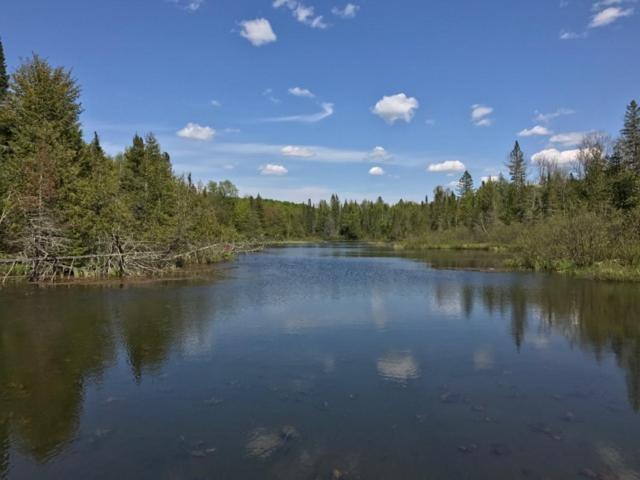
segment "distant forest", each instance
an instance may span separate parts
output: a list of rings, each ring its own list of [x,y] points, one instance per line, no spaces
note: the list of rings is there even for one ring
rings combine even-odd
[[[576,162],[561,165],[550,159],[528,164],[517,141],[505,164],[508,175],[477,184],[468,172],[464,172],[455,190],[439,187],[421,202],[401,201],[391,206],[382,200],[357,202],[339,199],[337,195],[318,203],[295,203],[239,196],[237,188],[229,181],[194,183],[189,175],[175,175],[169,157],[152,134],[134,136],[131,145],[113,158],[104,152],[97,134],[86,144],[80,125],[80,88],[67,69],[52,66],[36,54],[9,75],[0,42],[0,258],[37,258],[78,257],[77,269],[82,266],[82,258],[136,249],[178,253],[221,242],[319,239],[386,241],[417,247],[454,246],[507,246],[517,253],[518,266],[552,270],[599,265],[640,271],[640,108],[634,100],[627,107],[619,138],[613,139],[599,133],[584,137]]]

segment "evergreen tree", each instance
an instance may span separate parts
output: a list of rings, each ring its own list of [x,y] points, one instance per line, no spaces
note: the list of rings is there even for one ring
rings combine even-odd
[[[3,170],[3,159],[6,160],[8,152],[9,130],[9,123],[6,110],[3,105],[9,90],[9,76],[7,70],[2,41],[0,39],[0,170]],[[0,172],[0,195],[2,195],[2,175]]]
[[[527,175],[525,158],[518,141],[516,141],[513,149],[509,156],[509,160],[507,165],[509,170],[511,181],[519,190],[524,187],[526,183],[526,177]]]
[[[507,165],[509,170],[511,182],[511,186],[509,194],[508,204],[512,216],[521,221],[524,219],[527,213],[526,196],[526,185],[527,171],[525,158],[518,141],[516,141],[514,147],[509,156],[509,160]]]
[[[640,175],[640,107],[634,99],[628,106],[624,118],[624,125],[621,131],[620,147],[622,156],[623,163]]]
[[[464,173],[458,183],[458,193],[460,197],[465,197],[463,196],[470,194],[468,193],[473,193],[473,181],[472,177],[466,169]]]
[[[18,68],[14,74],[2,108],[2,117],[9,129],[8,153],[3,161],[3,169],[11,182],[16,204],[14,222],[14,230],[21,242],[50,239],[58,235],[64,225],[73,219],[81,192],[78,188],[78,174],[81,157],[84,147],[79,121],[81,106],[79,100],[80,90],[68,71],[52,67],[38,56],[34,56]],[[45,244],[37,246],[29,245],[29,250],[46,248]]]
[[[0,38],[0,102],[1,104],[9,90],[9,77],[7,71],[6,63],[3,45]]]

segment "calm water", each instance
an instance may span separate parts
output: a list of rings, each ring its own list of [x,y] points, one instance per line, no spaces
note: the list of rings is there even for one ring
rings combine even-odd
[[[434,252],[417,259],[394,257],[386,250],[339,246],[278,248],[222,266],[219,280],[117,287],[27,288],[0,290],[0,478],[235,479],[260,478],[321,479],[574,478],[639,479],[640,467],[640,286],[572,280],[558,276],[434,269],[459,266],[466,254]],[[473,257],[474,266],[487,266],[487,257]]]

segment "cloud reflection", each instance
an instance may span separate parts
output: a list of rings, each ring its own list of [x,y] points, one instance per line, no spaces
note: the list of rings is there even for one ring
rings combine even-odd
[[[377,369],[380,376],[387,380],[403,383],[420,377],[420,368],[417,362],[411,353],[389,353],[378,359],[377,364]]]

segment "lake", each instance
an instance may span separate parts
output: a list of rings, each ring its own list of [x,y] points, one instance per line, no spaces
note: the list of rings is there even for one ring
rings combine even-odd
[[[491,254],[462,252],[401,253],[379,247],[339,244],[275,248],[216,267],[212,278],[116,286],[6,287],[0,294],[0,478],[183,479],[485,479],[640,479],[640,285],[586,281],[561,276],[480,270],[491,266]]]

